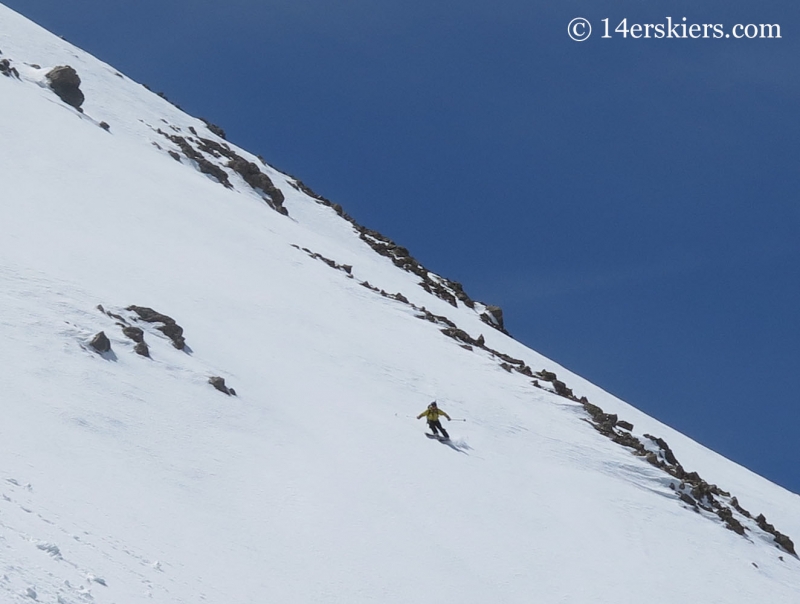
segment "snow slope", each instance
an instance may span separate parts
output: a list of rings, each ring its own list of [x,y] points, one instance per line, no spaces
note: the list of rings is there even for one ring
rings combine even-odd
[[[645,433],[664,438],[684,466],[737,497],[742,507],[764,516],[781,532],[800,539],[800,499],[795,495],[700,446],[482,322],[483,305],[456,307],[420,288],[420,277],[374,251],[336,211],[298,189],[294,181],[208,131],[208,127],[109,67],[0,5],[0,50],[21,77],[0,77],[0,488],[0,601],[77,603],[446,602],[634,603],[800,601],[800,562],[744,516],[745,537],[726,529],[719,517],[679,500],[675,478],[596,431],[579,396],[634,424],[633,434],[658,452]],[[258,166],[282,193],[289,216],[281,215],[219,157],[201,151],[204,158],[227,171],[230,189],[205,173],[165,135],[213,141]],[[65,63],[77,69],[86,98],[82,114],[65,104],[46,86],[46,72]],[[551,370],[575,392],[573,400],[533,385],[531,377],[504,369],[493,350],[523,361],[535,371]],[[450,445],[424,439],[418,415],[434,397],[458,421],[446,424],[454,439]],[[155,324],[142,322],[129,305],[150,306],[182,325],[188,348],[178,351]],[[448,324],[418,318],[424,308],[487,344],[471,348],[441,332]],[[139,356],[120,325],[141,327],[152,357]],[[111,352],[100,355],[88,343],[101,330],[111,339]],[[222,376],[238,395],[227,396],[208,385],[210,376]],[[339,271],[301,248],[352,268]],[[363,283],[407,300],[388,298]]]

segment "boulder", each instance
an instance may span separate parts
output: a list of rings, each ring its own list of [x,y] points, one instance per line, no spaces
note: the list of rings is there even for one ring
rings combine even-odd
[[[90,343],[90,344],[97,352],[102,353],[108,353],[111,349],[111,345],[109,340],[105,333],[101,331],[94,336]]]
[[[67,104],[79,110],[85,99],[83,92],[80,89],[81,80],[74,68],[70,66],[57,66],[45,75],[50,87],[61,100]]]

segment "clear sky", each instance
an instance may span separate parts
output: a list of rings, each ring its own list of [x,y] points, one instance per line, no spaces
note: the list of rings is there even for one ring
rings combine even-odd
[[[395,239],[431,269],[462,283],[473,298],[503,306],[509,331],[518,339],[715,450],[800,494],[795,442],[800,418],[800,235],[800,4],[793,0],[751,2],[634,0],[576,1],[260,0],[140,0],[122,3],[99,0],[0,0],[198,115],[222,126],[230,138],[340,204],[360,222]],[[669,27],[668,16],[677,24],[719,24],[724,37],[703,39],[655,38],[658,23],[679,37],[683,30]],[[736,24],[780,24],[781,39],[734,39]],[[589,40],[574,42],[567,26],[576,17],[588,18],[594,30]],[[635,39],[616,30],[622,20],[641,37]],[[611,38],[603,38],[606,18]]]

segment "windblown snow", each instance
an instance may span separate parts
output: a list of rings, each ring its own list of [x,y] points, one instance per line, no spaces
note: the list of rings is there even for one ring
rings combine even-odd
[[[695,443],[493,328],[491,312],[395,250],[382,254],[345,214],[294,180],[213,133],[209,127],[86,53],[0,6],[0,205],[0,601],[75,604],[320,602],[336,604],[434,602],[481,603],[799,603],[800,561],[775,534],[800,539],[800,501],[798,497]],[[74,67],[86,97],[80,111],[62,101],[47,84],[51,68]],[[451,415],[449,444],[426,439],[419,413],[434,399]],[[683,470],[669,462],[664,449],[645,433],[667,442]],[[101,352],[90,342],[103,331],[111,348]],[[133,306],[161,314],[147,321]],[[229,396],[208,382],[222,377]],[[626,439],[642,443],[642,451],[618,442]],[[706,487],[683,474],[696,471]]]

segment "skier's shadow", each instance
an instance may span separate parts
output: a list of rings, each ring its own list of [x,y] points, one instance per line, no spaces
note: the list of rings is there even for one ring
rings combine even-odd
[[[446,445],[452,449],[460,453],[468,455],[467,450],[472,449],[465,443],[461,443],[457,444],[449,440],[439,440],[440,444]]]

